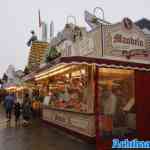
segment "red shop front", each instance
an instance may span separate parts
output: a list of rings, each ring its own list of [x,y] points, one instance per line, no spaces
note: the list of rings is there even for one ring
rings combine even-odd
[[[61,85],[61,94],[56,94],[61,96],[61,107],[57,107],[60,105],[55,105],[56,99],[53,103],[51,100],[52,105],[47,106],[44,108],[43,106],[43,120],[64,128],[74,132],[77,134],[79,134],[96,139],[96,145],[97,149],[111,149],[112,141],[113,138],[120,138],[143,139],[147,140],[150,139],[150,118],[149,120],[150,110],[149,108],[150,104],[150,64],[142,62],[143,63],[136,62],[117,60],[108,59],[104,58],[94,58],[80,57],[63,57],[58,60],[53,66],[48,68],[48,71],[44,71],[40,73],[36,76],[37,83],[47,77],[52,83],[49,82],[50,85],[54,84],[55,77],[57,80],[57,86],[58,84],[58,80],[65,78],[65,82]],[[78,109],[76,109],[72,106],[68,105],[69,104],[69,98],[66,98],[65,93],[70,88],[69,84],[74,80],[73,75],[75,78],[75,71],[81,69],[82,76],[79,72],[76,82],[80,82],[79,85],[81,86],[80,91],[78,90],[80,94],[80,101],[76,93],[76,99],[79,105]],[[82,105],[86,106],[87,109],[82,109]],[[71,93],[67,92],[67,96],[69,97]],[[57,97],[57,101],[59,101],[59,96],[54,96]],[[59,67],[57,68],[54,67],[59,65]],[[56,112],[56,117],[53,116]],[[60,73],[62,77],[60,79]],[[55,90],[56,88],[56,82],[55,84]],[[64,83],[68,85],[64,86]],[[55,72],[57,71],[59,75]],[[87,93],[83,91],[88,91]],[[65,90],[62,89],[65,87]],[[53,92],[51,89],[51,93]]]

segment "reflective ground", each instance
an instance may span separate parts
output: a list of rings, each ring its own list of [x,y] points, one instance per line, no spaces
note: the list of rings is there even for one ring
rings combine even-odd
[[[11,126],[7,126],[7,122],[4,115],[2,111],[0,111],[0,150],[95,150],[95,146],[92,144],[87,144],[87,143],[80,140],[76,139],[69,135],[59,130],[52,127],[48,126],[44,124],[40,121],[39,120],[33,121],[32,125],[31,125],[28,127],[15,127],[15,125],[13,121],[12,120]]]

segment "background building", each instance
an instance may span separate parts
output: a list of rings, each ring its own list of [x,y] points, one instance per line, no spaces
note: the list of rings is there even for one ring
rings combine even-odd
[[[127,60],[126,58],[130,59],[132,57],[133,62],[134,61],[139,61],[143,60],[145,61],[149,61],[150,55],[149,48],[150,50],[150,34],[148,33],[149,29],[144,29],[144,30],[138,26],[128,18],[124,18],[123,20],[117,23],[113,24],[103,22],[103,21],[96,23],[96,27],[92,28],[89,32],[84,28],[75,26],[73,27],[66,27],[71,29],[67,35],[72,35],[73,38],[63,38],[60,40],[61,39],[57,37],[56,36],[55,41],[60,41],[55,44],[55,45],[52,43],[59,51],[64,57],[75,56],[79,56],[94,57],[98,58],[103,57],[110,57],[121,59],[123,58]],[[60,34],[62,38],[65,34],[66,35],[64,31]],[[97,18],[93,17],[94,21],[99,18]],[[63,30],[66,31],[66,29]],[[77,28],[78,30],[75,29]]]
[[[148,45],[146,45],[149,50],[150,48],[150,20],[146,19],[147,18],[143,18],[135,22],[136,25],[141,29],[142,29],[143,33],[144,32],[147,42],[146,44]]]
[[[47,53],[47,50],[49,46],[48,42],[39,41],[35,41],[32,43],[32,47],[31,45],[28,61],[28,67],[32,70],[44,62],[46,53]]]

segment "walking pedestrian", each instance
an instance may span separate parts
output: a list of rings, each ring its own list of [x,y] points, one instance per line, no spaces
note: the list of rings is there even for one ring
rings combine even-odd
[[[16,102],[14,106],[14,112],[15,118],[15,122],[16,128],[19,124],[20,126],[20,119],[21,111],[21,107],[19,102]]]
[[[5,109],[6,113],[6,119],[7,117],[9,121],[11,121],[11,117],[13,106],[15,100],[13,95],[11,94],[10,94],[6,96],[4,102]]]
[[[31,102],[28,94],[26,94],[24,100],[22,107],[22,110],[23,122],[24,125],[28,125],[31,118]]]

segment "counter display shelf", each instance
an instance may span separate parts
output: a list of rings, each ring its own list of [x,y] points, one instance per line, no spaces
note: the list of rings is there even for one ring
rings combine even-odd
[[[52,123],[63,127],[71,130],[84,135],[91,137],[95,137],[95,128],[93,123],[95,119],[95,118],[94,114],[86,114],[78,112],[74,112],[62,110],[60,110],[52,108],[44,108],[43,111],[43,119],[44,121]]]

